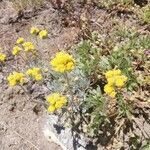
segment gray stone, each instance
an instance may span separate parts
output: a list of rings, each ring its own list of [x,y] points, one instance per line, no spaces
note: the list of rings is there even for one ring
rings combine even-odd
[[[44,124],[43,131],[46,138],[50,141],[52,141],[57,144],[60,145],[63,150],[86,150],[86,148],[88,144],[88,139],[86,138],[81,134],[77,136],[74,139],[74,135],[75,133],[74,131],[72,135],[72,129],[70,128],[72,127],[66,127],[59,125],[58,126],[58,121],[59,117],[55,115],[50,115],[46,118],[46,122]]]

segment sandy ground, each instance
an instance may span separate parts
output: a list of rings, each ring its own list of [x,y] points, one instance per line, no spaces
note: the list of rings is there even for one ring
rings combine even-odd
[[[5,80],[5,78],[8,73],[7,66],[0,75],[0,135],[0,150],[60,150],[60,147],[53,143],[48,142],[46,138],[45,138],[43,134],[42,129],[44,122],[44,118],[46,115],[46,111],[44,107],[38,105],[27,100],[27,98],[23,92],[19,89],[13,88],[9,88]],[[59,23],[56,24],[57,20],[57,14],[51,7],[46,5],[43,9],[36,11],[31,10],[27,11],[26,15],[19,20],[18,20],[18,15],[17,11],[13,8],[11,3],[6,1],[4,2],[0,2],[0,46],[3,47],[8,54],[9,55],[14,43],[18,36],[22,36],[29,39],[31,37],[28,37],[30,27],[36,25],[41,26],[51,31],[49,42],[45,41],[44,44],[46,51],[43,52],[43,56],[47,53],[51,53],[51,54],[55,52],[59,49],[64,48],[71,46],[73,42],[76,38],[77,32],[74,28],[62,29]],[[12,70],[14,62],[12,60],[7,62],[12,66]],[[33,111],[38,108],[38,115]]]
[[[52,150],[60,150],[59,146],[56,145],[47,141],[44,136],[42,132],[42,123],[45,113],[45,109],[41,108],[40,106],[40,111],[38,114],[34,113],[33,109],[36,105],[35,103],[29,102],[28,102],[26,97],[23,95],[16,94],[16,90],[15,90],[11,88],[5,89],[1,87],[0,90],[1,95],[0,108],[0,117],[1,115],[0,124],[0,150]]]

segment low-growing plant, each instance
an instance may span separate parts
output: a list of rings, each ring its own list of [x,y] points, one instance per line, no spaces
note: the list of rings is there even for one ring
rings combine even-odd
[[[134,102],[130,99],[130,95],[137,90],[140,83],[137,81],[136,70],[138,70],[133,63],[135,61],[140,60],[145,66],[148,59],[143,52],[150,48],[148,36],[142,36],[138,37],[136,31],[132,36],[126,27],[120,35],[120,31],[115,33],[118,36],[124,38],[124,41],[120,43],[112,43],[112,45],[116,45],[115,49],[108,50],[108,47],[104,47],[104,41],[98,32],[93,32],[89,40],[84,40],[75,46],[76,52],[68,51],[58,51],[50,60],[43,63],[38,45],[37,45],[31,41],[26,41],[26,39],[22,37],[18,38],[12,50],[12,54],[15,60],[18,57],[24,61],[24,66],[16,67],[16,69],[8,75],[7,79],[10,86],[20,86],[28,96],[30,100],[37,102],[29,93],[27,89],[28,84],[35,82],[39,84],[41,87],[44,86],[48,89],[48,93],[45,93],[44,97],[45,101],[41,103],[47,108],[47,112],[50,114],[54,113],[54,114],[65,117],[64,125],[69,123],[69,126],[73,128],[77,127],[81,127],[81,131],[87,136],[92,137],[97,136],[102,132],[101,129],[110,125],[116,119],[118,122],[122,118],[131,122],[134,114],[133,115]],[[47,39],[49,35],[47,30],[35,27],[31,27],[30,33],[33,39],[43,40]],[[1,54],[1,60],[4,61],[6,56]],[[117,133],[121,127],[115,131],[112,132]],[[134,53],[133,54],[133,50],[138,52]]]
[[[141,18],[141,20],[145,23],[146,23],[150,24],[150,5],[148,5],[140,9],[140,11],[138,13],[139,18]]]

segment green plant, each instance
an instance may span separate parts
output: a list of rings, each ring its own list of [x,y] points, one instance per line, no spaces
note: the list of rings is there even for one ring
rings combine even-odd
[[[80,63],[79,64],[80,69],[82,69],[83,73],[87,76],[92,76],[93,74],[93,77],[96,73],[98,68],[98,64],[100,56],[100,50],[96,48],[92,47],[91,42],[89,41],[84,41],[80,43],[77,49],[78,54]]]
[[[24,66],[14,66],[15,69],[21,68],[23,73],[19,73],[11,74],[8,79],[12,86],[22,83],[25,87],[35,82],[42,87],[44,86],[49,90],[50,94],[47,98],[48,103],[44,103],[48,109],[49,114],[54,113],[60,116],[65,115],[65,123],[67,122],[73,128],[77,128],[82,127],[81,131],[86,135],[92,137],[100,135],[101,128],[105,128],[108,129],[108,124],[112,127],[113,132],[119,132],[113,127],[121,120],[127,120],[128,122],[132,121],[135,101],[131,101],[131,95],[136,93],[141,86],[143,91],[143,82],[138,81],[137,79],[139,71],[145,71],[142,76],[148,76],[148,58],[144,52],[150,48],[150,41],[149,36],[141,35],[135,30],[129,29],[124,26],[124,28],[118,30],[105,37],[102,36],[96,31],[92,33],[90,38],[81,42],[76,46],[77,52],[76,50],[72,56],[72,49],[68,52],[63,51],[59,52],[51,59],[50,63],[42,59],[38,50],[38,40],[36,43],[28,41],[28,42],[23,38],[18,39],[12,52],[14,58],[21,57],[25,64]],[[39,29],[37,27],[33,27],[30,32],[33,38],[43,40],[48,37],[48,31]],[[136,147],[137,145],[137,137],[131,139]],[[24,83],[24,76],[27,76],[28,81]],[[50,65],[46,72],[43,68],[47,68]],[[120,128],[126,125],[126,124],[117,127]],[[137,65],[138,60],[142,63]],[[142,64],[142,69],[140,68]],[[27,94],[31,97],[31,95]]]
[[[92,89],[87,92],[85,98],[84,106],[86,110],[86,112],[88,115],[90,111],[90,121],[88,125],[87,135],[89,133],[90,136],[97,135],[99,133],[99,129],[100,125],[106,122],[109,122],[109,119],[107,117],[108,102],[109,102],[103,95],[99,87],[95,88],[97,89]]]
[[[117,97],[117,102],[119,106],[119,114],[121,117],[125,117],[129,119],[131,119],[132,113],[132,109],[130,105],[129,105],[124,97],[125,96],[121,94],[123,93],[119,93]]]
[[[145,23],[146,23],[150,24],[150,5],[148,5],[142,8],[141,9],[138,13],[139,17],[140,19],[141,17],[141,20]]]
[[[150,148],[150,140],[147,140],[144,146],[142,146],[141,150],[149,150]]]

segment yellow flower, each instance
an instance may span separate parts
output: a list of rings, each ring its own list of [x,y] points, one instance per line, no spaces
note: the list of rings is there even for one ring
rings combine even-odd
[[[109,96],[113,98],[115,98],[116,94],[116,92],[114,91],[110,93]]]
[[[54,112],[56,110],[55,106],[51,105],[50,105],[47,110],[49,113]]]
[[[38,81],[42,80],[43,78],[44,77],[40,74],[38,74],[35,76],[35,80]]]
[[[68,71],[69,72],[73,70],[75,66],[75,61],[72,56],[65,52],[58,52],[51,62],[50,63],[54,71],[55,70],[56,72],[60,72],[63,73]]]
[[[35,51],[35,47],[33,43],[31,42],[26,42],[24,43],[23,44],[24,50],[27,52],[31,52]]]
[[[66,101],[62,100],[60,100],[56,102],[55,107],[57,109],[59,109],[63,107],[66,103]]]
[[[105,77],[108,78],[118,75],[121,75],[121,70],[117,69],[118,70],[110,70],[105,73]]]
[[[9,83],[10,86],[14,86],[18,84],[21,84],[25,82],[25,75],[22,73],[16,72],[14,72],[8,76],[7,79]]]
[[[106,78],[109,78],[113,76],[113,72],[114,71],[110,70],[106,72],[105,75]]]
[[[37,81],[39,81],[43,79],[41,72],[41,69],[39,68],[33,67],[35,68],[29,69],[27,70],[26,73],[28,75],[35,79]]]
[[[39,37],[42,39],[44,39],[48,37],[48,33],[47,30],[41,30],[39,33]]]
[[[117,95],[116,94],[114,87],[108,84],[107,83],[104,87],[104,89],[105,93],[109,95],[109,96],[113,98]]]
[[[18,46],[14,46],[13,49],[12,54],[14,55],[18,55],[21,50],[22,49]]]
[[[6,55],[2,53],[0,53],[0,62],[4,62],[6,59]]]
[[[59,99],[59,93],[54,93],[50,95],[49,94],[46,98],[48,103],[49,102],[52,106],[53,105],[55,104],[57,99]]]
[[[108,83],[104,86],[104,89],[105,93],[106,93],[113,98],[116,96],[115,87],[120,87],[120,88],[124,86],[127,80],[127,77],[123,75],[121,75],[121,70],[117,69],[118,70],[110,70],[105,73],[105,77],[106,77]]]
[[[65,104],[66,106],[67,101],[66,97],[61,95],[62,94],[57,93],[53,93],[53,94],[47,96],[46,98],[48,103],[50,103],[50,106],[48,108],[48,112],[54,112],[56,110],[62,108]]]
[[[35,34],[36,35],[41,31],[36,27],[31,27],[30,32],[30,34]]]
[[[113,74],[114,76],[121,75],[121,70],[117,69],[118,70],[113,70]]]
[[[107,81],[109,85],[114,85],[115,81],[115,78],[113,77],[109,78],[108,77]]]
[[[127,80],[127,77],[123,75],[121,76],[119,76],[116,80],[115,85],[118,87],[123,87],[125,84]]]
[[[109,94],[113,92],[114,92],[114,90],[113,86],[112,86],[108,84],[107,83],[104,87],[104,89],[105,93]]]
[[[16,43],[19,44],[23,44],[24,42],[24,38],[21,37],[17,39]]]

